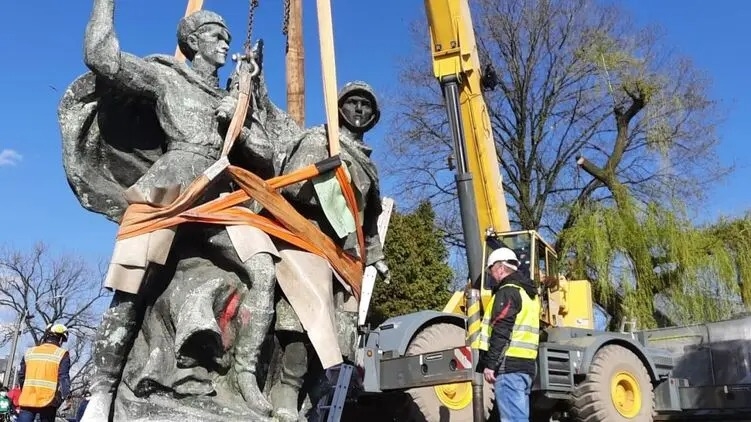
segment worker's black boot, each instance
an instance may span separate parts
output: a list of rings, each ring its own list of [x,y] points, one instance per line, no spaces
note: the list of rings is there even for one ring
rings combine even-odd
[[[304,340],[304,335],[299,333],[285,333],[280,338],[280,345],[282,349],[282,357],[280,379],[272,386],[271,395],[275,410],[274,415],[279,422],[291,422],[298,421],[300,412],[298,410],[299,394],[303,384],[303,380],[308,368],[308,352]]]
[[[261,390],[256,377],[259,357],[262,346],[271,326],[274,312],[273,301],[275,278],[275,268],[271,255],[260,253],[250,258],[245,264],[253,278],[251,287],[242,302],[239,314],[246,313],[250,315],[250,323],[248,327],[239,331],[234,351],[235,369],[241,394],[251,409],[263,415],[271,415],[273,407]]]
[[[103,314],[103,318],[97,333],[93,351],[94,371],[89,389],[92,394],[81,422],[103,422],[112,420],[112,407],[114,396],[120,380],[126,359],[136,334],[138,311],[134,295],[120,292],[116,292],[109,309]]]

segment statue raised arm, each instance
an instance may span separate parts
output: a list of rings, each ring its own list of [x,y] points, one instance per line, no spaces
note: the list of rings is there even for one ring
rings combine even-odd
[[[139,395],[189,388],[207,398],[217,393],[216,371],[231,371],[237,389],[225,394],[234,407],[244,402],[250,414],[230,416],[263,420],[272,410],[259,388],[255,374],[260,349],[273,317],[274,261],[279,252],[267,234],[252,226],[185,226],[163,229],[116,242],[104,285],[115,292],[110,308],[104,313],[94,348],[95,369],[91,385],[92,397],[83,421],[106,421],[122,377],[127,387],[124,391]],[[141,58],[122,51],[114,31],[115,0],[95,0],[85,36],[85,63],[92,71],[78,78],[67,90],[58,110],[63,139],[64,163],[70,185],[84,207],[119,222],[126,208],[132,203],[169,204],[219,159],[236,100],[219,85],[218,71],[226,62],[231,35],[222,16],[204,9],[183,18],[177,28],[178,45],[190,64],[182,63],[170,55],[154,55]],[[253,110],[233,148],[245,151],[244,167],[265,179],[273,175],[274,146],[263,127],[262,110]],[[239,314],[252,313],[253,319],[243,318],[231,344],[217,323],[217,301],[226,301],[228,296],[239,298],[233,309]],[[136,324],[143,312],[142,287],[144,281],[167,286],[147,315],[145,332]],[[211,200],[232,189],[227,178],[220,175],[198,201]],[[210,414],[224,405],[194,400],[193,406]],[[227,289],[236,289],[235,278],[248,287],[235,295],[223,296]],[[174,333],[160,322],[170,318]],[[180,277],[180,283],[170,283],[172,277]],[[174,420],[180,420],[179,412],[173,411]],[[236,391],[240,400],[232,399]]]
[[[84,62],[95,74],[119,85],[140,95],[144,95],[152,99],[158,98],[161,90],[162,76],[156,66],[143,59],[126,52],[121,51],[114,27],[114,0],[95,0],[91,17],[87,26],[84,39]],[[221,29],[217,27],[210,36],[223,38],[220,48],[211,58],[224,64],[228,49],[228,40]],[[190,35],[195,39],[196,35]]]

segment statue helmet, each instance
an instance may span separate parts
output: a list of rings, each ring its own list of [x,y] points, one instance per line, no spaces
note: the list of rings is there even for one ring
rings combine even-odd
[[[373,128],[378,122],[380,118],[380,110],[378,104],[377,98],[374,91],[370,85],[361,81],[353,81],[345,84],[338,94],[339,117],[346,125],[351,125],[343,114],[341,110],[342,105],[350,95],[360,95],[366,97],[371,101],[373,113],[369,122],[359,129],[364,132]]]
[[[201,9],[181,19],[178,25],[177,32],[178,47],[185,57],[192,61],[195,52],[188,44],[188,37],[204,25],[212,24],[216,24],[221,26],[229,31],[228,27],[224,19],[218,14],[212,11]]]

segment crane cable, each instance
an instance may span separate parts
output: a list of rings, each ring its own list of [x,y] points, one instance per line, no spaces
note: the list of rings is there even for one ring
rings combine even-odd
[[[252,32],[254,24],[255,13],[256,9],[259,5],[259,0],[249,0],[249,4],[248,19],[246,31],[246,37],[243,46],[245,50],[246,54],[250,53],[252,45],[251,46],[252,36]]]

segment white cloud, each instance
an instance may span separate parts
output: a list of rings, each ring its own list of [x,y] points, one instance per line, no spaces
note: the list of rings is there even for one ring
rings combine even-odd
[[[12,166],[16,164],[23,159],[21,154],[14,150],[10,149],[3,149],[0,153],[0,166]]]

